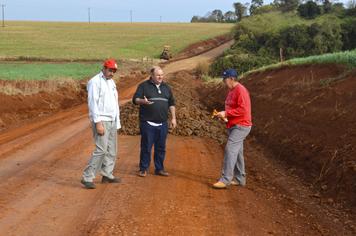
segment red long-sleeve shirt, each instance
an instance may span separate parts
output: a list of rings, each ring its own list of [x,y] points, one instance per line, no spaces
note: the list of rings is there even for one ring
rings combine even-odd
[[[247,126],[252,126],[251,107],[251,103],[249,93],[248,91],[242,84],[238,83],[236,87],[229,91],[229,92],[226,98],[225,103],[225,108],[226,116],[228,120],[227,124],[227,128],[231,128],[235,125]]]

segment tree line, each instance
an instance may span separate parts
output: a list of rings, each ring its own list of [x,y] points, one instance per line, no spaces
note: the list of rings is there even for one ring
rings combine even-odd
[[[233,23],[240,21],[245,17],[261,14],[274,11],[291,12],[296,12],[302,17],[308,19],[312,19],[320,15],[327,14],[333,12],[337,12],[338,14],[342,14],[352,16],[356,16],[356,0],[350,0],[345,8],[344,3],[332,3],[331,0],[315,0],[317,1],[310,0],[306,1],[296,0],[274,0],[273,3],[267,5],[263,5],[263,0],[251,0],[251,2],[245,4],[238,2],[233,3],[234,11],[228,11],[224,13],[222,10],[216,9],[211,12],[209,12],[204,16],[193,16],[191,20],[192,23],[198,22]]]
[[[225,53],[222,57],[216,59],[210,67],[210,75],[216,76],[221,74],[224,68],[239,68],[240,72],[245,72],[266,65],[272,64],[282,60],[286,60],[298,57],[304,57],[314,55],[318,55],[348,50],[354,50],[356,46],[356,7],[355,0],[349,2],[347,7],[345,8],[342,3],[332,3],[328,0],[323,0],[320,2],[307,1],[301,4],[296,0],[279,0],[271,4],[264,6],[260,6],[254,5],[253,11],[250,5],[250,16],[241,15],[247,18],[243,21],[237,23],[234,32],[235,43],[232,48]],[[289,24],[282,26],[278,26],[281,21],[288,21],[285,17],[296,17],[297,14],[303,19],[299,23]],[[312,19],[324,14],[324,17],[317,20]],[[273,14],[263,15],[263,13],[274,12]],[[270,27],[265,27],[267,21]]]

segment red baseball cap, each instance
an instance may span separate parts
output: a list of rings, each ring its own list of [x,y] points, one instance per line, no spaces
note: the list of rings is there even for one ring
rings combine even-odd
[[[104,62],[103,66],[109,69],[117,70],[118,68],[116,61],[113,59],[108,59]]]

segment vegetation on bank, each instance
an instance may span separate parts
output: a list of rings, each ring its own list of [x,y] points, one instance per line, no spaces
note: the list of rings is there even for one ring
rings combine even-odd
[[[261,67],[257,69],[246,72],[243,76],[245,76],[249,74],[257,72],[261,72],[278,68],[285,66],[307,65],[310,64],[331,64],[333,65],[338,64],[345,65],[348,69],[352,69],[356,68],[356,49],[351,51],[346,51],[334,53],[330,53],[321,55],[312,56],[300,58],[295,58],[279,63],[269,65]]]
[[[234,32],[236,42],[231,49],[227,51],[210,66],[209,74],[212,76],[219,76],[225,68],[235,68],[242,73],[262,67],[291,59],[338,52],[356,49],[356,16],[355,5],[345,9],[342,4],[338,3],[334,4],[324,3],[317,6],[319,10],[317,15],[311,12],[301,9],[306,3],[293,5],[290,9],[284,5],[292,1],[286,0],[283,5],[275,3],[268,5],[259,7],[249,16],[243,17],[236,25]],[[345,63],[341,59],[338,63]],[[350,53],[352,58],[354,53]]]

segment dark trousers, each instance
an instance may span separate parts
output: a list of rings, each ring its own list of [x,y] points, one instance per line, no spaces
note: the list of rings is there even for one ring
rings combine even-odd
[[[168,126],[167,122],[163,122],[162,126],[157,126],[157,127],[149,125],[146,121],[140,123],[141,140],[140,163],[140,171],[146,170],[150,167],[151,155],[152,146],[154,145],[154,155],[155,171],[157,172],[164,169],[164,162],[166,150],[166,140],[168,132]]]

